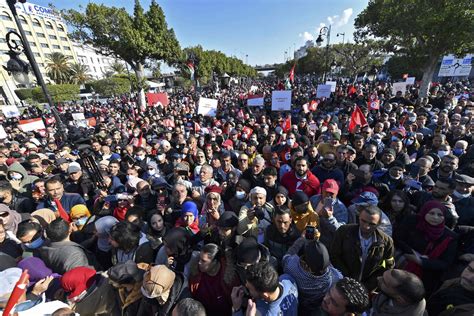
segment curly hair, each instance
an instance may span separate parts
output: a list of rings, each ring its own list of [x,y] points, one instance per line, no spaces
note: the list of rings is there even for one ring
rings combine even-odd
[[[354,279],[345,277],[336,283],[336,288],[348,302],[346,308],[346,312],[357,313],[362,313],[368,308],[369,304],[369,297],[367,289],[360,283]]]
[[[119,248],[126,252],[130,251],[137,247],[138,247],[140,238],[140,227],[132,223],[128,222],[119,222],[113,226],[110,232],[110,236],[113,240],[117,242],[119,246]]]

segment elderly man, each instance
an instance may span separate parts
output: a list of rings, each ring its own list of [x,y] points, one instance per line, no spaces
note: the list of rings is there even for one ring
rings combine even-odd
[[[266,202],[266,191],[264,188],[256,186],[250,192],[250,200],[241,207],[239,214],[239,223],[237,229],[237,233],[245,237],[252,236],[257,238],[260,243],[264,243],[264,233],[266,229],[272,222],[272,218],[274,209],[272,205]]]
[[[199,175],[199,179],[193,181],[192,192],[192,196],[194,199],[197,198],[204,198],[205,194],[205,189],[210,186],[216,185],[219,186],[219,183],[215,180],[213,178],[213,168],[209,165],[206,164],[201,167],[200,173]]]
[[[262,156],[257,156],[253,159],[252,163],[251,168],[249,168],[243,172],[241,178],[247,180],[251,183],[251,187],[260,186],[264,186],[263,172],[262,172],[265,166],[265,160]],[[239,158],[239,160],[242,156],[242,154]]]

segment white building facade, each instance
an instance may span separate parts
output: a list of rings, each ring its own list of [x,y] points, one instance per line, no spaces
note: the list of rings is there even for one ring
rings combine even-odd
[[[78,62],[81,64],[87,65],[89,69],[89,74],[95,79],[99,79],[103,78],[106,72],[111,71],[110,66],[116,60],[114,57],[102,55],[98,53],[92,46],[79,43],[73,43],[73,48],[77,57]]]

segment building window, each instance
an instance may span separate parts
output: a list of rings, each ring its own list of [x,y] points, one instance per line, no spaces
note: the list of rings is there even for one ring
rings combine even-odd
[[[45,43],[41,43],[41,47],[45,48],[49,48],[49,45]]]
[[[65,41],[69,40],[67,38],[67,37],[62,36],[61,35],[60,40]]]
[[[26,24],[28,24],[26,20],[23,16],[20,15],[19,18],[22,24],[28,25]]]
[[[6,28],[7,32],[11,31],[15,31],[16,33],[16,29],[14,28],[8,27]]]
[[[0,37],[0,43],[6,43],[6,39],[2,37]]]
[[[58,25],[58,30],[64,32],[65,32],[65,30],[63,26],[62,25]]]
[[[63,46],[64,50],[70,51],[72,49],[68,46]]]
[[[35,46],[36,47],[37,46],[35,42],[29,41],[30,46]]]
[[[58,45],[52,45],[54,49],[60,49],[60,46]]]
[[[27,30],[25,30],[25,34],[30,35],[31,37],[32,33],[32,32]]]
[[[10,15],[6,12],[2,12],[0,16],[0,19],[3,20],[9,21],[13,21],[13,20]]]
[[[96,71],[97,73],[97,70],[95,66],[93,68],[95,73]]]
[[[46,59],[47,58],[50,58],[51,56],[51,54],[45,54]]]
[[[35,57],[41,57],[40,53],[34,52],[36,53],[33,53]]]
[[[33,25],[38,27],[42,27],[41,26],[40,22],[36,19],[31,20],[33,21]]]
[[[93,57],[90,57],[91,62],[93,63],[94,62]]]
[[[45,26],[46,26],[47,29],[53,30],[53,27],[51,23],[50,22],[46,22]]]
[[[52,39],[57,40],[57,36],[53,35],[49,35],[49,38]]]
[[[45,38],[46,37],[44,33],[38,32],[37,31],[36,35],[41,38]]]

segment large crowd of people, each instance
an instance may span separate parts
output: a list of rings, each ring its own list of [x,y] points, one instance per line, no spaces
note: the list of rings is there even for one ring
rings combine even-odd
[[[138,108],[133,98],[116,98],[106,103],[93,102],[61,104],[56,107],[68,131],[62,134],[50,111],[29,106],[19,118],[0,118],[7,136],[0,143],[0,307],[21,315],[324,315],[410,316],[472,315],[474,308],[474,124],[473,86],[467,81],[432,84],[429,97],[421,98],[416,84],[393,94],[390,82],[362,82],[351,84],[341,81],[329,98],[316,98],[316,81],[310,76],[297,77],[292,89],[291,112],[271,111],[271,91],[284,88],[279,82],[267,78],[218,90],[207,86],[200,91],[178,89],[168,93],[169,103]],[[198,97],[219,99],[215,117],[198,115]],[[17,120],[42,117],[47,128],[24,133]],[[248,107],[246,101],[250,94],[264,94],[264,106]],[[82,113],[92,124],[78,124],[71,114]],[[22,288],[17,283],[28,272],[23,295],[13,295]],[[354,111],[361,110],[365,118],[354,123]],[[376,94],[379,106],[374,108],[371,102]]]

